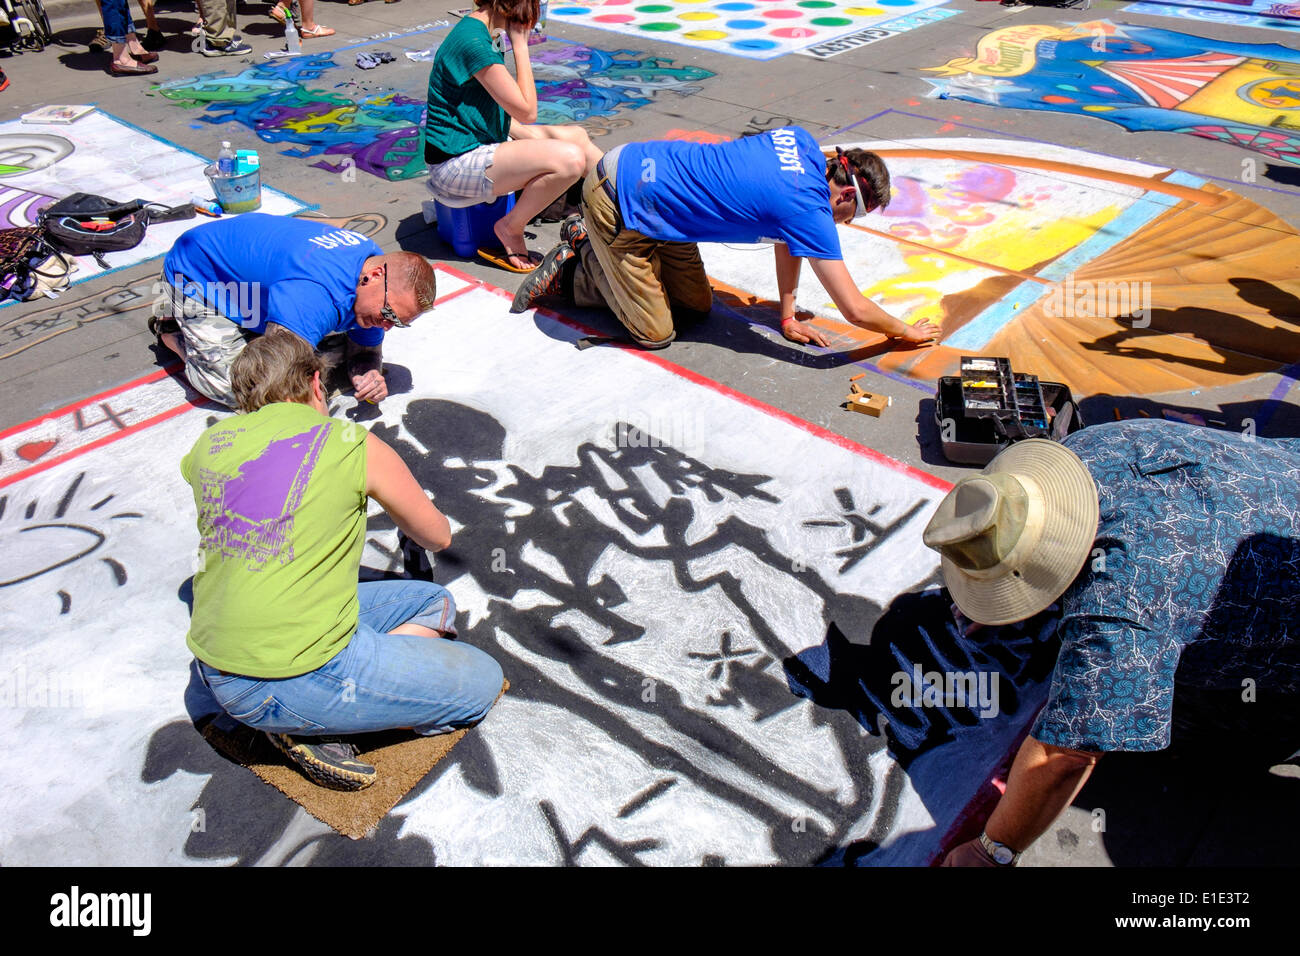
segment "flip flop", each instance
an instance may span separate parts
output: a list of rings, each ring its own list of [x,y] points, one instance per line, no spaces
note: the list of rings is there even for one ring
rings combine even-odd
[[[527,255],[534,264],[528,268],[519,268],[510,263],[510,254],[502,247],[481,247],[477,249],[476,254],[489,263],[516,274],[523,274],[533,272],[541,262],[541,258],[537,253],[529,251],[524,253],[517,253],[512,255]]]
[[[336,31],[331,28],[318,24],[314,29],[304,29],[300,31],[300,36],[304,38],[320,38],[334,35]]]

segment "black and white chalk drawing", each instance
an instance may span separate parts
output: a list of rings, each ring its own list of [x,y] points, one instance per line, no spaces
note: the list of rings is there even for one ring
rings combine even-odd
[[[453,548],[434,557],[429,573],[458,599],[460,639],[493,653],[511,681],[511,692],[389,816],[370,839],[353,843],[322,828],[245,771],[218,760],[184,720],[186,593],[194,541],[192,502],[175,464],[207,421],[207,412],[188,413],[7,488],[11,502],[50,494],[78,479],[117,495],[102,510],[141,512],[134,549],[110,551],[130,574],[123,586],[69,576],[101,553],[6,586],[5,633],[22,613],[40,621],[22,664],[31,674],[83,655],[104,677],[93,719],[74,707],[0,711],[5,737],[45,756],[47,783],[0,823],[0,852],[6,862],[598,864],[923,863],[1033,711],[1053,658],[1032,635],[985,641],[956,635],[920,534],[943,485],[692,381],[638,355],[572,348],[578,333],[546,318],[510,316],[501,297],[477,289],[459,296],[394,340],[394,356],[411,370],[411,389],[382,403],[372,428],[399,451],[454,525]],[[994,672],[1000,687],[997,711],[896,702],[896,674],[915,670]],[[372,515],[364,561],[369,576],[404,572],[395,531],[378,511]],[[74,596],[69,614],[35,609],[59,587]],[[90,623],[94,600],[114,636],[108,645]],[[86,841],[76,814],[97,816],[99,838]],[[111,745],[75,743],[88,721]]]

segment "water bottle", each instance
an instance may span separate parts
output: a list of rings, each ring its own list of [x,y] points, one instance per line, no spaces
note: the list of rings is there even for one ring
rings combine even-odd
[[[294,21],[292,10],[290,10],[285,18],[285,29],[286,49],[289,55],[299,55],[302,51],[301,38]]]
[[[217,156],[218,175],[224,178],[228,178],[233,177],[236,157],[235,151],[231,148],[231,143],[227,141],[223,141],[221,149]]]

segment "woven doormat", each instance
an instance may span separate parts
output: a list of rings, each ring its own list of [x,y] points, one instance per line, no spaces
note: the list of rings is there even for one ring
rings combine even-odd
[[[376,767],[377,781],[365,790],[350,792],[329,790],[311,782],[258,731],[241,725],[227,731],[210,722],[199,731],[212,747],[224,757],[249,769],[264,781],[304,808],[309,813],[342,834],[359,840],[431,771],[473,727],[435,736],[420,736],[408,730],[351,735],[347,738],[361,750],[359,759]],[[510,687],[506,681],[502,694]]]

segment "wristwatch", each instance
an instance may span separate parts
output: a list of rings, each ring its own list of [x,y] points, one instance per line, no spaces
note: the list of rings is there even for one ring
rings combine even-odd
[[[1021,854],[1004,844],[992,840],[982,831],[978,838],[980,844],[998,866],[1015,866]]]

